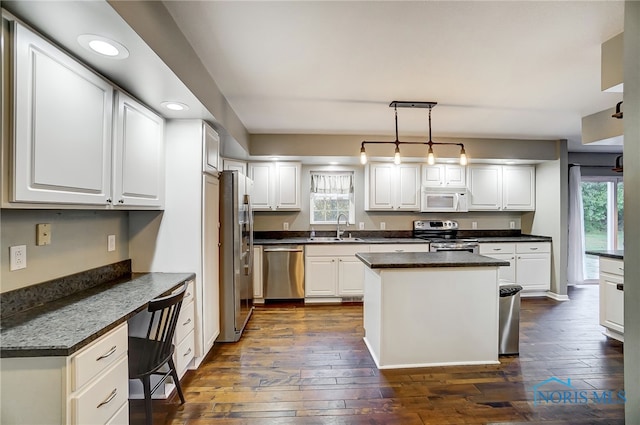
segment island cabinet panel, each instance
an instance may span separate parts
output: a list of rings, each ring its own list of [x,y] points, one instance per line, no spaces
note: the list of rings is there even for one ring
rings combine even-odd
[[[498,302],[497,267],[489,267],[457,267],[366,269],[365,276],[364,312],[365,342],[379,369],[472,364],[498,364]],[[441,324],[442,326],[425,326],[425,324]]]
[[[113,101],[113,87],[109,83],[53,45],[17,22],[13,22],[14,38],[15,84],[15,130],[13,168],[14,179],[11,202],[29,202],[106,205],[111,195],[111,148]]]
[[[623,342],[624,326],[624,264],[623,260],[603,257],[600,257],[599,297],[600,301],[600,307],[599,322],[605,329],[605,335]]]

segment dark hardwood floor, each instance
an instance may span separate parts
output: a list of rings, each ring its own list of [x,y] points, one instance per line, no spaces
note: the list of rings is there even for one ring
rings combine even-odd
[[[525,424],[624,424],[624,405],[616,403],[616,392],[623,389],[623,345],[604,337],[598,324],[598,286],[587,286],[568,290],[571,301],[563,303],[544,298],[522,299],[520,356],[501,357],[501,365],[440,367],[392,370],[377,370],[363,342],[362,305],[322,306],[281,305],[256,308],[240,343],[217,344],[197,372],[189,372],[182,381],[187,403],[181,406],[176,396],[165,402],[154,402],[154,423],[199,425],[210,424]],[[131,424],[142,423],[143,405],[138,401],[131,401]],[[534,401],[534,386],[552,377],[565,381],[570,378],[571,389],[557,382],[539,386],[538,401]],[[602,393],[613,391],[608,403],[603,402]],[[446,333],[446,323],[425,323],[425,326],[441,326]]]

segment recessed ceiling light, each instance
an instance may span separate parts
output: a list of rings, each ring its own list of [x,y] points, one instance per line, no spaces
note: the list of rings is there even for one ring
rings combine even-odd
[[[181,111],[188,110],[189,106],[183,103],[179,102],[170,101],[166,101],[161,103],[161,107],[162,106],[167,109],[174,111]]]
[[[89,51],[96,53],[102,56],[118,60],[127,58],[129,56],[129,52],[127,48],[121,44],[113,40],[98,35],[88,34],[83,34],[78,37],[79,44]]]

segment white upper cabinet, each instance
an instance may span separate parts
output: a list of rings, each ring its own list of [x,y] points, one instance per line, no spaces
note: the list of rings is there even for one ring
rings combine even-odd
[[[253,179],[254,185],[252,196],[252,205],[254,210],[261,211],[289,211],[301,209],[301,163],[293,162],[279,162],[275,163],[265,162],[248,163],[249,178]]]
[[[502,206],[502,169],[500,165],[472,165],[467,168],[469,195],[469,210],[500,210]]]
[[[117,92],[117,109],[113,150],[114,154],[113,200],[114,206],[135,207],[140,206],[161,208],[164,204],[164,119],[124,93]]]
[[[125,209],[151,208],[158,209],[163,208],[164,190],[164,120],[159,116],[132,98],[122,93],[114,94],[113,85],[50,43],[17,22],[12,22],[14,34],[14,95],[15,135],[11,160],[13,177],[9,201],[20,207],[33,203],[66,207],[73,205],[104,207],[114,206]]]
[[[56,47],[18,23],[14,22],[14,52],[15,136],[13,166],[14,181],[10,200],[14,202],[29,202],[106,205],[111,196],[111,152],[113,89],[109,83],[67,55]]]
[[[503,191],[503,210],[513,210],[522,211],[535,210],[535,170],[533,166],[504,166],[502,171]]]
[[[438,164],[434,165],[422,165],[422,185],[427,187],[462,188],[466,187],[466,170],[465,166],[454,164]]]
[[[495,211],[502,210],[522,211],[535,210],[535,166],[510,166],[477,164],[468,166],[467,171],[467,176],[469,192],[469,211],[486,210],[491,210]]]
[[[367,165],[365,172],[365,210],[396,210],[419,211],[420,207],[420,164],[403,164],[399,165],[384,163],[373,163]]]
[[[223,170],[225,170],[238,171],[240,174],[247,175],[247,163],[243,161],[240,161],[224,158],[222,162],[223,162]]]
[[[202,123],[204,137],[203,150],[203,172],[214,175],[217,175],[219,168],[220,139],[218,134],[210,125],[205,122]],[[241,173],[246,175],[246,172]]]

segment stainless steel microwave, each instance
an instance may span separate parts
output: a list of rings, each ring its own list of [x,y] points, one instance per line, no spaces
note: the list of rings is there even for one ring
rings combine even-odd
[[[427,187],[422,189],[421,204],[421,212],[468,212],[468,205],[467,192],[464,190],[446,191],[436,190]]]

